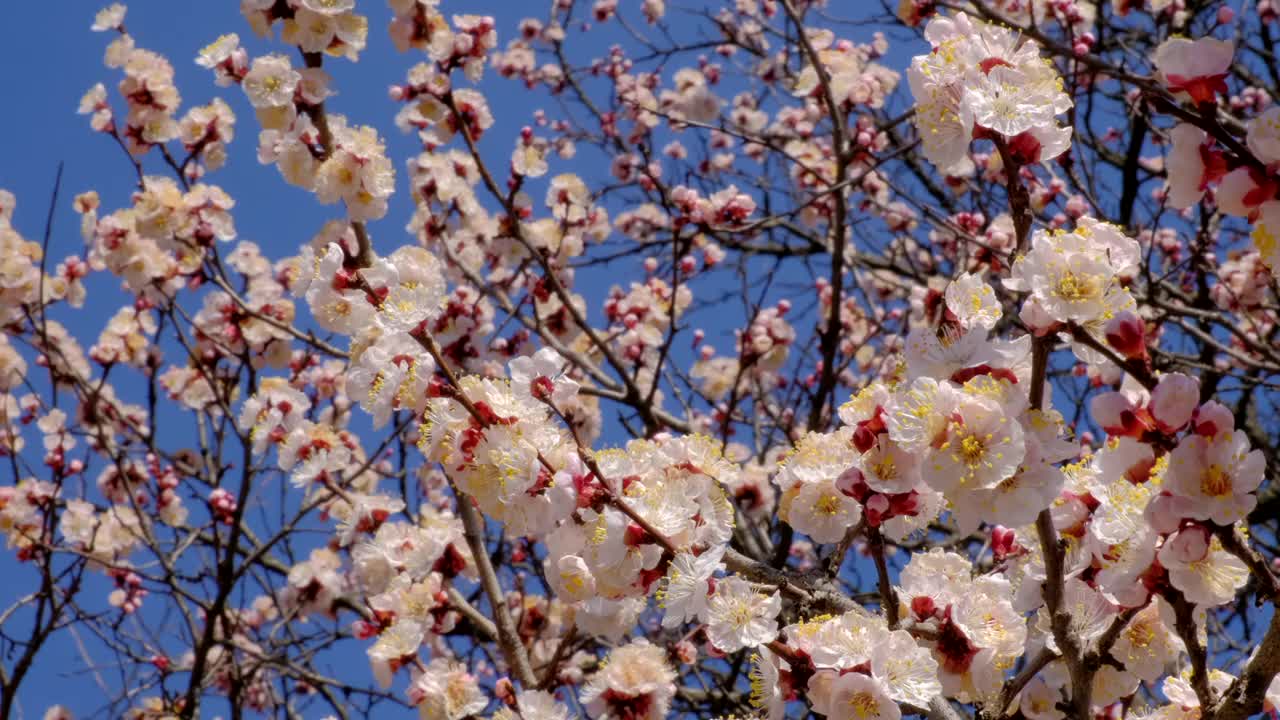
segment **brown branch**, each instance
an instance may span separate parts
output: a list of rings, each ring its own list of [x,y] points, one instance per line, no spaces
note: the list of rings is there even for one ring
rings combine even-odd
[[[1177,590],[1170,590],[1166,597],[1172,605],[1175,615],[1175,630],[1185,645],[1192,667],[1191,684],[1202,708],[1213,707],[1212,693],[1208,679],[1206,650],[1199,640],[1199,630],[1194,618],[1195,606],[1191,603]]]
[[[877,573],[878,583],[878,589],[881,599],[881,605],[890,628],[896,628],[899,623],[899,599],[889,577],[887,563],[885,555],[885,541],[878,528],[869,526],[867,530],[868,540],[868,548],[874,561]]]
[[[1267,632],[1254,655],[1243,672],[1225,692],[1211,716],[1213,720],[1243,720],[1261,713],[1266,692],[1271,682],[1280,671],[1280,612],[1274,612]]]
[[[810,430],[819,430],[824,424],[824,412],[830,395],[834,393],[837,378],[836,357],[839,347],[844,288],[845,252],[848,239],[845,222],[848,211],[846,193],[841,189],[833,194],[835,207],[829,220],[828,242],[832,256],[830,276],[831,299],[829,313],[819,339],[819,346],[822,365],[807,424]],[[836,165],[835,186],[842,188],[847,179],[848,169],[851,158],[848,153],[844,114],[831,89],[831,79],[819,55],[810,41],[801,18],[789,0],[783,0],[782,4],[787,15],[796,28],[798,41],[808,61],[815,71],[822,99],[831,122]]]
[[[999,703],[999,710],[1003,717],[1009,717],[1008,709],[1011,704],[1026,685],[1042,670],[1049,664],[1060,657],[1057,653],[1046,647],[1041,649],[1037,655],[1026,662],[1021,670],[1003,686]]]
[[[510,613],[505,596],[490,559],[486,545],[484,519],[470,496],[458,489],[455,484],[454,489],[457,500],[458,513],[464,527],[464,535],[472,553],[477,572],[492,609],[499,647],[509,668],[526,690],[538,687],[538,683],[530,665],[526,649],[520,640],[516,627]]]

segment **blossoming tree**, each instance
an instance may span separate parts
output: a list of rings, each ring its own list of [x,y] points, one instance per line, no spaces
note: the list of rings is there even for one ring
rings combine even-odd
[[[1280,380],[1280,115],[1274,2],[1249,3],[1249,12],[1205,0],[903,2],[895,9],[798,0],[744,0],[723,4],[555,0],[538,19],[476,17],[454,0],[241,0],[247,27],[274,50],[253,54],[230,31],[193,55],[223,96],[185,109],[171,63],[126,30],[123,5],[101,10],[92,27],[108,35],[106,81],[87,91],[79,109],[123,160],[102,182],[135,184],[128,205],[107,208],[91,188],[74,197],[84,245],[65,247],[0,198],[0,451],[10,472],[0,492],[0,521],[12,558],[0,622],[0,717],[9,717],[67,634],[88,668],[115,667],[121,682],[76,678],[110,718],[419,716],[428,720],[713,717],[877,719],[1245,718],[1280,707],[1280,614],[1275,613],[1277,384]],[[243,145],[330,211],[298,209],[288,247],[272,257],[236,233],[234,195],[268,189],[220,187],[219,171]],[[357,62],[382,25],[407,68],[389,91],[400,111],[371,126],[346,118],[327,67]],[[485,95],[514,90],[540,100],[521,131],[491,153],[495,120]],[[75,319],[98,275],[118,287],[119,308],[99,333]],[[421,141],[415,157],[389,158],[385,132]],[[412,215],[388,211],[396,192],[412,199]]]

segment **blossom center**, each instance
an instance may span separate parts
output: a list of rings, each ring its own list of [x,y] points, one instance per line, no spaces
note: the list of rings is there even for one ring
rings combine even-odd
[[[814,510],[821,514],[832,516],[838,512],[840,505],[840,501],[838,497],[833,494],[824,494],[814,503]]]
[[[753,614],[752,607],[745,602],[740,602],[734,606],[728,615],[728,623],[735,628],[743,628],[749,625],[753,618]]]
[[[1155,638],[1155,632],[1149,623],[1144,622],[1133,624],[1126,632],[1126,636],[1133,647],[1140,648],[1145,648],[1151,645]]]
[[[1068,270],[1058,278],[1055,288],[1055,294],[1067,302],[1083,302],[1096,297],[1099,293],[1100,287],[1095,276],[1087,275],[1079,275]]]
[[[872,693],[865,691],[860,691],[853,694],[850,698],[848,703],[853,712],[854,717],[858,718],[858,720],[866,720],[867,718],[878,717],[880,713],[879,703]]]
[[[1203,471],[1201,476],[1200,489],[1203,494],[1212,497],[1220,497],[1231,493],[1232,489],[1231,477],[1222,467],[1216,464],[1212,464]]]
[[[986,451],[986,446],[982,439],[975,435],[968,435],[961,440],[959,444],[959,456],[966,465],[973,466],[977,465],[981,462]]]
[[[876,464],[872,468],[877,477],[883,480],[892,480],[897,478],[897,470],[896,465],[892,457],[886,457]]]

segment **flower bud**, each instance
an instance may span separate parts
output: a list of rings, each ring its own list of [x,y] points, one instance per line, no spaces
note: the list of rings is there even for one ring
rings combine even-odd
[[[868,523],[871,527],[878,527],[890,512],[890,501],[884,494],[876,493],[866,499],[865,506],[865,516]]]
[[[558,588],[563,596],[575,602],[588,600],[595,595],[595,579],[582,557],[575,555],[567,555],[562,557],[557,561]]]
[[[1164,543],[1159,552],[1159,558],[1162,564],[1168,567],[1186,566],[1204,559],[1207,555],[1210,548],[1208,530],[1195,524],[1182,529]]]
[[[1133,403],[1123,393],[1111,391],[1095,395],[1090,402],[1090,413],[1094,421],[1109,434],[1118,434],[1124,431],[1126,424],[1126,414],[1132,414],[1134,410]]]
[[[1052,317],[1033,299],[1029,299],[1023,305],[1019,315],[1024,324],[1038,337],[1043,337],[1053,330],[1059,323]]]
[[[503,677],[498,680],[495,684],[494,692],[498,700],[508,707],[516,707],[516,691],[512,682],[509,678]]]
[[[1123,357],[1127,359],[1143,358],[1146,354],[1145,337],[1145,325],[1142,319],[1130,311],[1124,311],[1114,317],[1105,327],[1105,336],[1108,343]]]
[[[698,653],[697,648],[693,643],[688,640],[681,640],[675,646],[674,651],[675,657],[683,664],[688,665],[692,665],[698,660]]]
[[[1157,533],[1166,534],[1176,531],[1185,517],[1192,511],[1191,502],[1188,498],[1173,495],[1167,492],[1159,494],[1149,502],[1144,512],[1144,518]]]
[[[991,545],[995,560],[999,561],[1021,549],[1018,544],[1014,531],[1003,526],[997,526],[992,530]]]
[[[928,596],[917,596],[912,598],[910,603],[911,611],[917,621],[924,621],[933,617],[937,610],[936,604],[932,598]]]
[[[836,489],[845,495],[856,499],[864,495],[868,489],[864,481],[863,473],[857,467],[851,467],[843,471],[836,481]]]
[[[1199,401],[1199,383],[1195,378],[1179,373],[1169,373],[1162,377],[1158,385],[1152,392],[1150,404],[1150,411],[1160,430],[1167,433],[1172,433],[1181,429],[1190,421]]]
[[[1210,438],[1225,432],[1231,432],[1234,428],[1234,416],[1230,409],[1217,401],[1209,401],[1196,410],[1193,421],[1194,431],[1198,434]]]

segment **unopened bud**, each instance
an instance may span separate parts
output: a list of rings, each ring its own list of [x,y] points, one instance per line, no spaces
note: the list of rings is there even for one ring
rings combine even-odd
[[[1151,394],[1150,411],[1160,430],[1169,433],[1177,432],[1190,421],[1199,401],[1199,383],[1195,378],[1179,373],[1170,373],[1163,376]]]
[[[1143,320],[1132,312],[1124,311],[1114,317],[1105,327],[1105,336],[1108,343],[1123,357],[1129,359],[1136,359],[1145,357],[1146,353],[1145,334],[1145,324]]]
[[[509,678],[504,677],[496,681],[494,691],[496,697],[505,705],[509,707],[515,707],[516,703],[516,692],[513,683]]]

